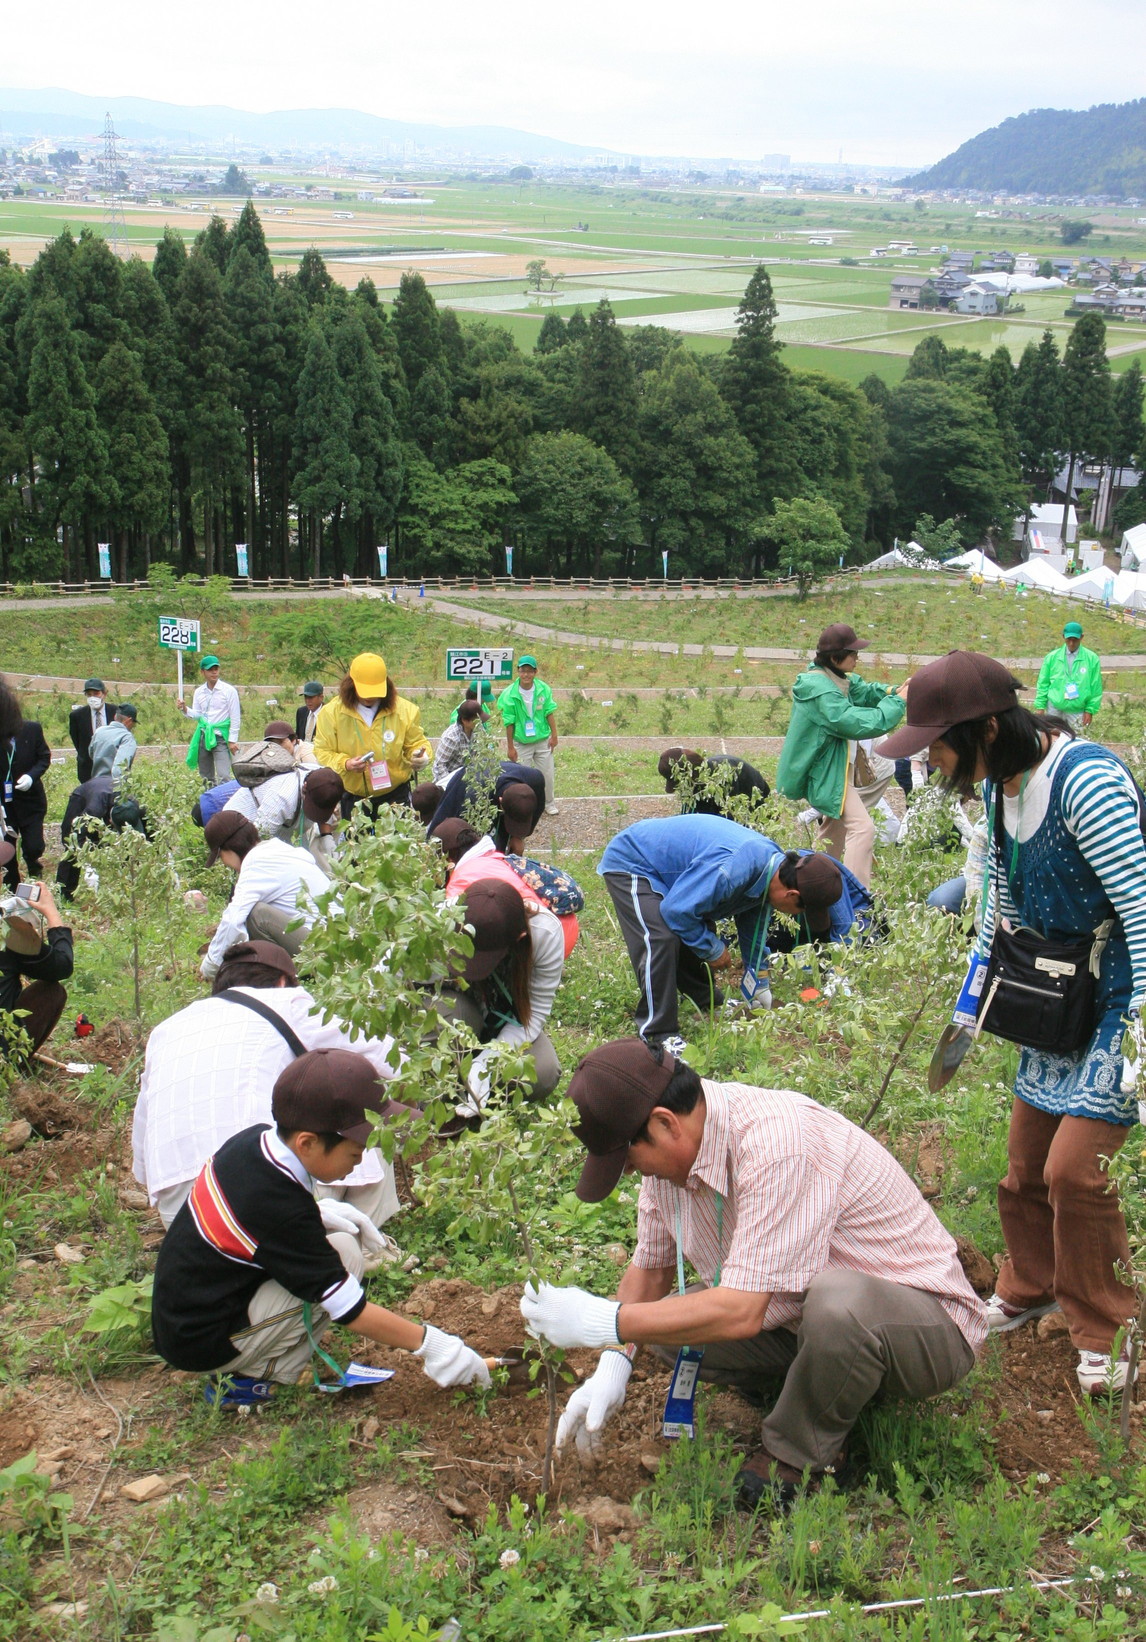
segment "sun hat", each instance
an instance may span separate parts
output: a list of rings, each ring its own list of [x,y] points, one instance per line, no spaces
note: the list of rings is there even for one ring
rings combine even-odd
[[[310,698],[324,694],[324,686],[317,681],[312,680],[305,683],[301,687],[299,693],[303,698]]]
[[[1066,623],[1063,630],[1064,639],[1073,637],[1081,639],[1083,635],[1083,629],[1081,624],[1077,620],[1073,620]]]
[[[223,809],[209,819],[204,829],[204,838],[209,847],[207,866],[215,865],[222,850],[233,846],[235,839],[249,829],[257,837],[256,829],[246,817],[237,811]]]
[[[579,1119],[572,1131],[588,1152],[575,1191],[579,1200],[598,1203],[610,1195],[624,1171],[630,1143],[647,1122],[678,1066],[674,1056],[638,1037],[629,1037],[604,1045],[585,1056],[576,1068],[566,1093],[578,1109]]]
[[[321,822],[327,821],[340,802],[345,790],[342,780],[337,771],[323,766],[309,772],[302,785],[302,811],[307,820]]]
[[[206,655],[201,660],[199,665],[202,672],[211,668],[220,666],[218,658],[213,655]]]
[[[279,1127],[288,1132],[304,1131],[335,1134],[364,1145],[375,1127],[367,1117],[367,1111],[381,1112],[390,1104],[374,1067],[365,1055],[342,1049],[321,1049],[302,1054],[293,1060],[276,1079],[272,1095],[272,1116]]]
[[[531,655],[523,655],[518,660],[517,666],[519,670],[523,667],[531,667],[536,670],[538,666],[536,658]]]
[[[386,695],[388,679],[386,664],[381,656],[372,652],[363,652],[350,661],[349,675],[359,696],[365,698],[377,698]]]
[[[804,918],[812,935],[827,934],[831,928],[830,908],[838,902],[843,893],[843,882],[838,863],[829,854],[818,852],[800,856],[795,873]]]
[[[892,759],[910,757],[923,750],[957,724],[978,720],[1019,706],[1016,681],[1005,666],[983,653],[955,650],[921,668],[907,684],[905,724],[873,749],[878,755]]]
[[[267,724],[263,733],[263,738],[268,741],[273,740],[289,739],[293,741],[298,739],[297,734],[293,726],[283,720],[276,720]]]
[[[474,953],[465,963],[463,972],[465,980],[472,982],[486,979],[504,958],[526,929],[525,905],[521,895],[508,884],[497,879],[481,879],[470,885],[461,898],[467,925],[471,928]]]
[[[93,677],[85,680],[83,687],[84,693],[96,691],[106,693],[106,684],[100,679]]]
[[[857,651],[870,647],[868,641],[859,639],[853,627],[845,623],[833,623],[824,629],[817,642],[817,653],[839,654],[851,651]]]

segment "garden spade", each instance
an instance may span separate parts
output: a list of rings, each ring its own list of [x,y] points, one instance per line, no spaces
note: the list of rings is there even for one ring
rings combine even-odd
[[[952,1021],[944,1028],[930,1061],[928,1073],[928,1087],[931,1092],[937,1092],[946,1086],[955,1075],[975,1040],[975,1032],[972,1027]]]

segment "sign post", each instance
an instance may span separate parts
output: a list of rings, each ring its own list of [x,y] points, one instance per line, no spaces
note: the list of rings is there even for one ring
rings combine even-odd
[[[513,556],[514,550],[512,542],[506,541],[505,546],[506,572],[508,577],[513,577]]]
[[[199,653],[201,646],[201,621],[180,617],[160,616],[158,620],[158,643],[161,648],[175,651],[177,656],[177,683],[178,699],[184,699],[183,652]]]
[[[450,649],[446,651],[446,675],[448,681],[469,683],[484,680],[511,681],[513,672],[513,648],[465,649]]]
[[[662,557],[663,577],[667,582],[668,570],[668,564],[669,554],[667,550],[662,550]]]

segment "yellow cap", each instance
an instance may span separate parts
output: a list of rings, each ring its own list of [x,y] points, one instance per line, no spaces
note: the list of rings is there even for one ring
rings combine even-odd
[[[366,652],[355,657],[350,664],[349,673],[358,695],[366,699],[383,697],[387,692],[387,671],[384,659],[376,653]]]

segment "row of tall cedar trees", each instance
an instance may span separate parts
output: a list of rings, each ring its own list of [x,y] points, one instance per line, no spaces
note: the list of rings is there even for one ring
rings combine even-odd
[[[61,233],[25,273],[0,253],[0,582],[97,577],[99,542],[110,542],[115,579],[142,577],[156,558],[184,573],[235,574],[235,542],[247,543],[252,577],[377,573],[377,544],[388,542],[391,575],[460,575],[503,570],[503,543],[514,543],[516,575],[643,575],[659,573],[666,548],[674,575],[758,574],[818,551],[861,561],[912,530],[922,515],[955,522],[964,543],[1006,526],[1030,497],[1042,494],[1062,458],[1132,460],[1142,445],[1142,377],[1137,365],[1113,378],[1100,316],[1079,319],[1061,356],[1049,330],[1015,365],[1004,347],[989,357],[925,336],[896,388],[871,375],[856,388],[833,376],[788,369],[775,334],[777,312],[766,268],[750,275],[727,352],[700,356],[657,325],[619,326],[607,300],[588,313],[547,314],[532,352],[522,352],[505,327],[438,308],[420,273],[406,273],[389,305],[366,277],[350,292],[334,281],[316,249],[276,278],[258,214],[250,201],[231,227],[216,216],[190,246],[168,228],[152,261],[116,259],[100,235]]]

